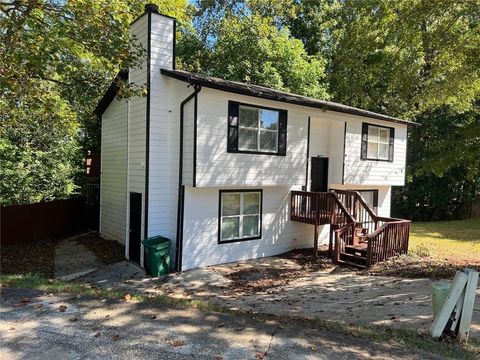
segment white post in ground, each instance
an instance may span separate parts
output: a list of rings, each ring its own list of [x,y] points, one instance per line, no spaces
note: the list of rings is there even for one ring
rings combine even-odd
[[[459,298],[467,282],[468,277],[465,273],[458,271],[455,276],[444,304],[439,313],[435,318],[433,324],[430,329],[430,333],[432,337],[437,338],[441,336]]]
[[[460,321],[459,333],[458,335],[461,341],[467,341],[473,312],[475,296],[477,286],[479,277],[479,273],[471,269],[466,269],[468,276],[467,284],[466,286],[462,313]]]

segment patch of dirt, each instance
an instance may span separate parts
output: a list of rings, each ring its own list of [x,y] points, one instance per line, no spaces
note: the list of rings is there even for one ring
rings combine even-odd
[[[63,238],[48,239],[27,243],[5,246],[0,246],[0,274],[18,274],[37,273],[48,278],[53,278],[55,269],[54,263],[55,257],[55,247]],[[115,241],[105,240],[93,232],[78,235],[78,241],[85,245],[90,250],[95,254],[99,261],[106,265],[115,263],[124,260],[125,249],[123,245]]]
[[[17,274],[38,273],[45,277],[52,278],[54,274],[55,247],[61,239],[49,239],[34,242],[24,243],[6,246],[1,246],[0,251],[0,273],[4,275],[11,274]]]
[[[467,267],[480,271],[480,260],[478,263],[460,262],[451,263],[453,262],[436,260],[428,257],[409,256],[400,256],[381,263],[376,264],[369,269],[359,273],[366,275],[389,276],[408,278],[428,278],[433,280],[449,278],[453,278],[456,272]]]
[[[276,256],[281,258],[291,260],[299,266],[295,268],[261,268],[255,267],[246,269],[242,269],[225,276],[231,281],[230,287],[239,292],[247,294],[268,291],[280,286],[284,286],[293,281],[312,272],[326,269],[333,266],[332,261],[328,256],[326,251],[319,252],[319,256],[315,259],[312,249],[298,249]]]
[[[78,242],[86,246],[97,258],[102,264],[107,265],[116,263],[125,260],[125,246],[116,241],[112,240],[108,240],[104,239],[94,232],[90,232],[82,235],[77,238]]]
[[[332,260],[328,255],[328,251],[326,248],[322,248],[319,252],[318,257],[315,257],[312,249],[298,249],[282,254],[278,255],[277,257],[294,261],[294,262],[302,267],[306,271],[317,271],[326,269],[334,266]]]

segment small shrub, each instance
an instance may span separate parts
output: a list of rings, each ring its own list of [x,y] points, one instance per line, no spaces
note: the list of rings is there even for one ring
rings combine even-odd
[[[427,245],[423,244],[420,244],[416,246],[411,250],[409,251],[409,255],[414,257],[423,258],[431,258],[432,256],[432,251]]]

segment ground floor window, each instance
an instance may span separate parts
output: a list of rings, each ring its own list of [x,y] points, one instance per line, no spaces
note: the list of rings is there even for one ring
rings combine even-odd
[[[219,242],[222,243],[236,241],[256,239],[261,238],[261,225],[262,219],[261,215],[262,207],[262,190],[221,190],[219,197]]]

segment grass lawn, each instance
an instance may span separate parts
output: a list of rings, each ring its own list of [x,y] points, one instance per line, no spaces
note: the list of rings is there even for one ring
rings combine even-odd
[[[433,260],[446,261],[453,264],[466,265],[480,264],[480,219],[470,219],[466,220],[445,221],[433,222],[421,222],[413,223],[410,236],[409,250],[414,254],[429,255]]]
[[[408,255],[404,255],[376,264],[366,272],[367,274],[413,278],[450,279],[455,275],[456,271],[470,266],[480,272],[480,219],[412,223],[410,235]]]

